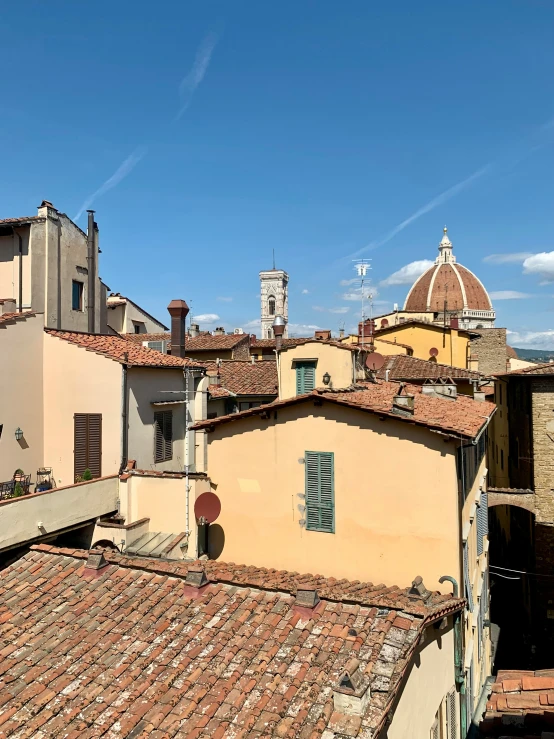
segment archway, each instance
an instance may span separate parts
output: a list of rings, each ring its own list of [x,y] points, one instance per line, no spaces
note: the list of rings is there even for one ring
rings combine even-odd
[[[506,503],[497,493],[489,493],[489,553],[491,634],[495,644],[494,671],[501,669],[537,669],[540,665],[537,660],[537,643],[534,614],[536,600],[535,553],[535,524],[534,505],[524,496],[511,496]]]

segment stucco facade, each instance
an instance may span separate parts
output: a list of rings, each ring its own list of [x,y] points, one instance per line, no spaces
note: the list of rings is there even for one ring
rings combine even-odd
[[[149,314],[132,301],[115,293],[106,299],[107,321],[109,328],[119,334],[128,334],[155,333],[167,331],[169,328]]]
[[[354,383],[357,376],[355,362],[360,352],[313,340],[314,341],[294,347],[287,348],[279,352],[278,364],[280,399],[297,396],[296,381],[296,366],[298,362],[315,362],[315,387],[325,387],[323,378],[326,373],[330,375],[329,387],[336,388],[346,388]],[[360,379],[364,376],[362,371],[360,375]]]
[[[413,348],[413,357],[429,360],[431,356],[435,356],[438,363],[447,364],[457,367],[476,370],[477,366],[471,362],[470,342],[471,334],[465,331],[456,329],[449,326],[445,328],[436,324],[412,323],[407,322],[379,330],[376,338],[406,344]],[[435,349],[436,353],[431,354],[431,349]]]

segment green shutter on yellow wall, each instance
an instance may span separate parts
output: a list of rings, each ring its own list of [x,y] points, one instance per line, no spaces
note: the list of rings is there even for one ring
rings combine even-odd
[[[305,491],[306,513],[306,526],[308,530],[334,533],[334,454],[327,452],[315,452],[307,451],[305,455]]]
[[[315,388],[315,362],[296,362],[296,394],[299,395],[310,392]]]

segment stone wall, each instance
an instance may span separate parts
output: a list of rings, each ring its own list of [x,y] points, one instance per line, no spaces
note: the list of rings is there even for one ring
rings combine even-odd
[[[531,380],[532,386],[532,419],[533,441],[534,487],[536,498],[536,510],[537,522],[548,524],[554,524],[554,383],[554,377],[543,376]]]
[[[487,375],[507,372],[506,328],[484,328],[479,330],[480,336],[470,341],[470,350],[472,359],[477,358],[478,364],[478,371]]]

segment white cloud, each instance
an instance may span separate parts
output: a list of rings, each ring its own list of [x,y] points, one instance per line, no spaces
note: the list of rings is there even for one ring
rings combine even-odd
[[[529,257],[534,255],[530,252],[518,252],[516,253],[501,253],[489,255],[483,258],[483,262],[497,264],[518,263],[522,263]]]
[[[197,51],[192,68],[182,80],[179,87],[179,93],[181,105],[174,120],[178,120],[184,113],[190,105],[193,95],[195,91],[202,81],[207,71],[213,52],[218,41],[218,35],[211,33],[205,37]]]
[[[360,278],[358,277],[353,277],[355,278],[341,280],[339,284],[344,287],[353,285],[360,282]]]
[[[542,280],[541,284],[546,284],[554,282],[554,251],[549,252],[544,252],[532,255],[526,258],[523,262],[523,270],[524,274],[534,274],[539,276]]]
[[[414,261],[404,266],[379,283],[382,286],[386,287],[396,285],[413,284],[418,277],[431,267],[433,266],[434,262],[430,260],[425,259]]]
[[[309,290],[307,289],[303,289],[300,293],[304,295],[309,294]]]
[[[244,328],[260,328],[261,326],[261,319],[257,318],[259,319],[255,319],[251,320],[244,324]]]
[[[510,345],[514,347],[523,348],[531,348],[549,350],[554,350],[554,330],[550,330],[534,332],[532,331],[521,332],[515,331],[508,331]]]
[[[220,316],[214,313],[208,313],[204,314],[201,314],[193,316],[194,321],[200,323],[212,323],[216,321],[220,320]]]
[[[341,295],[341,299],[347,301],[361,301],[362,293],[361,287],[352,290]],[[364,299],[369,301],[369,298],[376,298],[379,294],[378,289],[372,286],[366,285],[364,288]]]
[[[314,305],[316,306],[312,306],[312,310],[319,312],[328,312],[334,314],[344,314],[348,312],[350,308],[346,306],[342,307],[327,308],[320,306]]]
[[[85,199],[73,221],[75,222],[79,219],[85,210],[90,209],[90,207],[96,199],[115,187],[129,174],[145,155],[148,150],[144,147],[139,147],[128,157],[127,157],[117,169],[98,189]]]
[[[489,293],[489,297],[493,300],[499,301],[499,300],[522,299],[533,297],[529,294],[520,292],[512,290],[503,290],[499,291],[493,291]]]
[[[232,302],[234,298],[230,297],[218,296],[217,299],[218,301],[223,302]]]
[[[288,323],[288,333],[290,337],[297,336],[303,336],[310,335],[313,331],[318,330],[322,330],[320,326],[308,324],[304,324]]]

